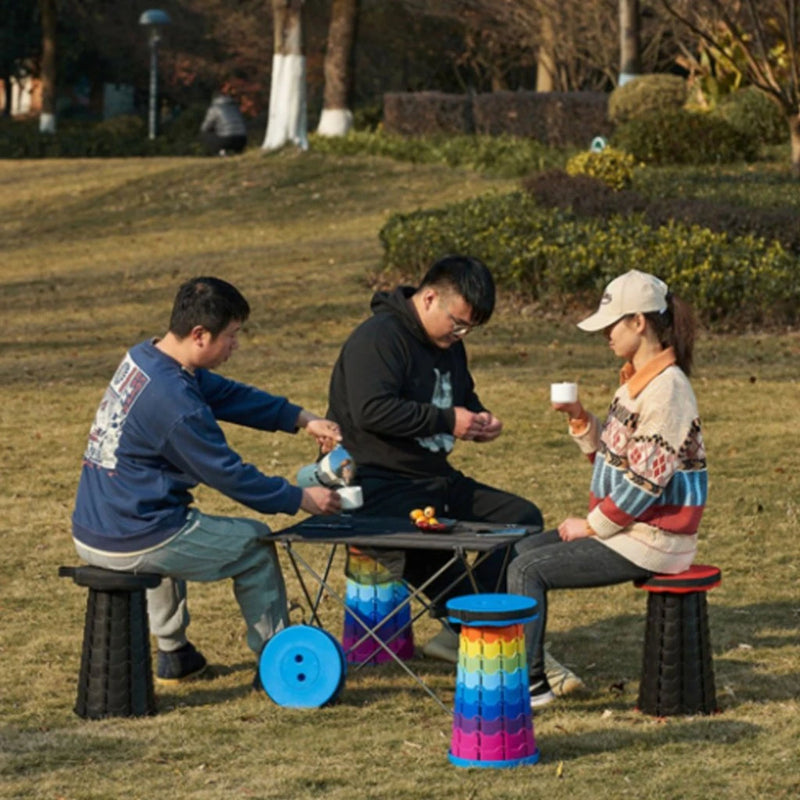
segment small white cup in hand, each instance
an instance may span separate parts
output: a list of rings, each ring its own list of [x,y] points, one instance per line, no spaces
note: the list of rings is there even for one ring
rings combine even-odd
[[[573,403],[577,401],[578,393],[578,387],[576,383],[567,382],[551,383],[550,399],[552,404],[558,404]]]
[[[361,486],[347,486],[336,489],[337,493],[340,497],[342,510],[352,510],[360,508],[363,504],[363,495]]]

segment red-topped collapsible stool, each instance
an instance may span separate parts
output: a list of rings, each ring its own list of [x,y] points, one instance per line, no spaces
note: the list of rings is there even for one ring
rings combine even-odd
[[[639,711],[656,716],[710,714],[717,711],[714,677],[707,611],[706,592],[721,584],[721,570],[715,566],[694,565],[684,572],[676,574],[656,574],[645,580],[636,582],[636,586],[648,591],[647,619],[642,672],[637,705]]]

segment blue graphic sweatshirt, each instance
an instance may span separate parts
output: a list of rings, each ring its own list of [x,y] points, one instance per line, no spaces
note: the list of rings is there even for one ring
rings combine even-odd
[[[286,399],[198,368],[193,374],[157,348],[152,340],[133,347],[123,359],[109,385],[97,411],[84,457],[73,517],[73,536],[84,544],[102,551],[132,553],[159,545],[184,525],[192,498],[191,489],[202,483],[261,513],[297,513],[303,492],[280,477],[267,477],[230,448],[218,420],[267,431],[293,432],[301,409]]]

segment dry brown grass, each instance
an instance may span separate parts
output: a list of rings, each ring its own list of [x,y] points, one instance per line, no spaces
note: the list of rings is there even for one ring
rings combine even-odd
[[[254,154],[228,161],[160,160],[0,162],[0,310],[0,433],[2,437],[0,607],[4,618],[0,638],[0,798],[146,798],[162,796],[298,798],[587,798],[796,797],[800,791],[797,763],[800,632],[798,506],[798,366],[800,339],[795,332],[780,336],[708,337],[701,343],[695,384],[706,427],[712,490],[698,559],[722,566],[724,583],[708,598],[721,715],[654,721],[634,711],[644,624],[644,597],[630,586],[558,595],[551,603],[552,649],[587,680],[588,694],[555,703],[536,718],[536,736],[544,757],[537,767],[499,773],[456,769],[446,761],[450,719],[394,667],[363,670],[349,678],[338,706],[309,712],[284,710],[249,692],[253,664],[228,584],[192,586],[192,637],[215,665],[216,679],[159,693],[159,715],[148,719],[86,722],[72,714],[82,635],[83,591],[56,576],[58,565],[76,562],[69,534],[69,517],[88,426],[107,382],[125,347],[163,330],[176,284],[192,274],[213,273],[239,284],[255,308],[241,349],[225,371],[323,411],[329,371],[344,335],[366,314],[370,292],[366,277],[381,259],[376,233],[389,213],[455,200],[507,184],[441,168],[287,153],[267,159]],[[588,474],[546,401],[551,379],[577,378],[589,405],[601,410],[612,392],[615,365],[597,338],[579,336],[568,320],[506,303],[488,328],[471,336],[469,346],[481,396],[507,424],[502,444],[458,448],[454,460],[475,475],[535,499],[551,522],[584,507]],[[308,439],[229,429],[233,444],[265,470],[290,476],[314,454]],[[447,665],[417,663],[446,698],[452,696],[453,672]],[[204,510],[225,513],[241,510],[209,490],[196,493]],[[416,631],[423,640],[432,628],[427,620]],[[331,606],[331,629],[341,625]],[[287,572],[292,597],[299,590]]]

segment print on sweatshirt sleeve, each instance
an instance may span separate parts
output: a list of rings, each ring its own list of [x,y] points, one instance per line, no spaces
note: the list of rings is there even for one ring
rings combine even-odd
[[[435,381],[431,403],[438,408],[451,408],[453,404],[453,394],[451,376],[449,372],[442,374],[438,369],[434,369]],[[449,433],[440,433],[432,436],[417,439],[418,443],[424,448],[433,452],[443,451],[448,453],[452,451],[454,444],[454,436]]]
[[[90,432],[88,444],[84,457],[85,461],[110,470],[116,468],[116,454],[124,423],[134,404],[150,380],[148,375],[140,369],[127,353],[108,386],[97,412]]]

